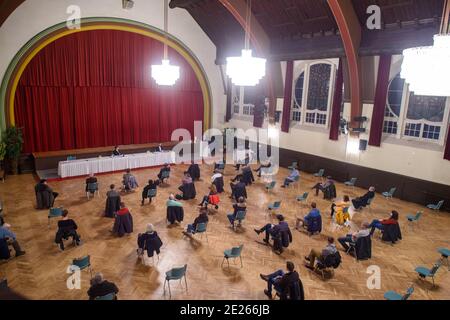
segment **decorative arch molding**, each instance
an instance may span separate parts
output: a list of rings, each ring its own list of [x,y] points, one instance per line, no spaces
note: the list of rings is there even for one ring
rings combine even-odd
[[[204,130],[209,129],[211,125],[211,111],[212,105],[211,88],[206,73],[199,60],[195,55],[183,42],[172,35],[168,34],[161,30],[150,25],[127,19],[104,17],[81,18],[81,29],[68,29],[65,22],[57,24],[42,31],[31,39],[19,50],[10,63],[3,78],[0,88],[0,128],[2,132],[7,126],[11,126],[15,124],[14,106],[15,93],[21,76],[28,65],[35,56],[44,48],[51,43],[63,37],[74,33],[93,30],[116,30],[130,32],[142,35],[159,41],[166,44],[180,54],[189,64],[192,68],[199,82],[202,92],[204,107],[204,113],[203,126]]]

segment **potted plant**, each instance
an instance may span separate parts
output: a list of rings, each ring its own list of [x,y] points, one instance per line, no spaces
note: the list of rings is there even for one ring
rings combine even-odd
[[[18,173],[18,166],[23,144],[23,140],[22,131],[18,128],[13,126],[6,129],[3,134],[3,139],[2,143],[4,143],[5,147],[5,160],[9,163],[9,167],[14,175]]]
[[[2,141],[0,141],[0,179],[3,179],[4,182],[5,176],[5,170],[4,161],[6,154],[6,144]]]

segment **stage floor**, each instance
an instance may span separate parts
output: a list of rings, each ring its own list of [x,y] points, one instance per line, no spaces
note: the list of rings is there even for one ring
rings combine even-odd
[[[0,197],[4,204],[6,221],[10,224],[27,254],[0,264],[0,277],[6,277],[11,288],[31,299],[86,299],[89,286],[89,272],[82,271],[81,290],[68,290],[65,283],[69,276],[66,271],[73,258],[90,254],[93,270],[103,272],[107,279],[116,283],[120,290],[118,299],[165,299],[163,288],[165,272],[173,267],[187,263],[188,292],[183,291],[176,282],[172,283],[172,299],[266,299],[263,291],[265,284],[259,277],[259,273],[268,273],[285,268],[285,260],[293,260],[304,284],[306,299],[383,299],[384,291],[395,290],[402,293],[413,283],[416,288],[410,299],[450,299],[450,278],[446,265],[437,272],[435,289],[431,287],[431,281],[419,281],[414,269],[420,265],[430,267],[441,256],[436,252],[439,247],[450,247],[450,213],[436,213],[415,204],[394,199],[387,201],[378,193],[370,210],[366,209],[354,215],[354,223],[386,217],[392,209],[398,210],[404,240],[393,246],[380,241],[378,236],[374,236],[371,260],[358,262],[341,251],[343,261],[333,278],[323,281],[321,277],[303,266],[303,258],[313,248],[320,250],[324,247],[327,235],[338,237],[346,234],[346,229],[333,230],[329,215],[330,202],[310,194],[309,200],[317,201],[323,217],[324,229],[322,235],[310,237],[293,229],[293,243],[280,257],[254,240],[263,240],[252,230],[268,222],[266,209],[268,202],[282,200],[281,212],[293,228],[296,214],[307,211],[294,200],[296,196],[310,189],[317,180],[310,175],[303,173],[299,187],[284,189],[279,187],[288,171],[283,168],[277,177],[275,192],[267,193],[261,181],[248,188],[249,197],[247,217],[242,228],[235,233],[230,227],[226,216],[231,210],[228,181],[236,174],[233,166],[227,166],[225,176],[227,193],[221,195],[221,204],[217,214],[211,215],[208,227],[208,241],[183,238],[182,231],[197,215],[197,205],[202,195],[206,194],[212,170],[211,166],[201,165],[203,181],[196,183],[197,200],[185,202],[185,219],[181,226],[167,227],[165,202],[169,194],[176,192],[186,165],[174,166],[169,186],[159,188],[156,202],[140,207],[140,190],[123,196],[123,200],[132,210],[135,231],[132,235],[117,239],[110,232],[114,220],[101,217],[104,207],[107,188],[112,183],[120,185],[122,172],[98,176],[101,196],[88,201],[85,195],[83,178],[51,182],[51,186],[60,194],[55,205],[67,207],[78,225],[84,244],[76,248],[68,245],[66,251],[61,252],[54,242],[57,221],[52,220],[50,230],[47,226],[47,211],[35,211],[34,178],[31,174],[8,177],[5,183],[0,183]],[[136,256],[136,234],[144,231],[147,223],[153,223],[164,243],[160,261],[155,267],[143,266]],[[242,269],[239,263],[221,266],[224,250],[244,243]],[[372,265],[381,267],[381,289],[367,289],[367,268]],[[159,167],[135,171],[140,184],[157,175]],[[423,209],[424,217],[413,230],[407,224],[406,215]],[[345,189],[351,197],[363,194],[366,190],[346,188],[341,184],[337,184],[338,195],[343,196]]]

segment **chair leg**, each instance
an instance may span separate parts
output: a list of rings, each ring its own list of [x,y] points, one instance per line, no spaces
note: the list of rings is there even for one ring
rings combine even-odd
[[[229,261],[228,257],[227,260],[228,268],[230,268]]]
[[[87,199],[89,200],[90,199],[89,194],[91,192],[87,191],[89,192],[86,192]]]
[[[221,267],[223,267],[223,264],[225,260],[225,257],[224,257],[221,264]]]
[[[240,256],[241,268],[243,267],[242,256]]]
[[[186,288],[186,292],[188,292],[188,288],[186,275],[184,275],[185,284]]]

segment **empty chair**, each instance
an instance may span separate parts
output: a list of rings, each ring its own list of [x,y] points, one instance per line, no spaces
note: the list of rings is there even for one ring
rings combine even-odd
[[[67,156],[67,161],[70,161],[78,159],[75,157],[77,156]]]
[[[196,232],[194,233],[198,234],[197,233],[201,234],[201,240],[203,236],[204,233],[207,241],[208,243],[207,228],[207,223],[198,223],[196,228]]]
[[[345,182],[344,184],[347,186],[349,186],[354,187],[357,180],[357,178],[351,178],[350,180]]]
[[[450,250],[446,248],[439,248],[438,251],[441,255],[442,256],[442,260],[446,260],[447,265],[450,272],[450,265],[448,259],[448,258],[450,255]]]
[[[240,247],[233,247],[232,249],[226,250],[224,252],[224,257],[221,265],[222,267],[225,259],[226,259],[229,268],[229,259],[232,258],[237,259],[235,258],[240,258],[241,265],[241,269],[243,266],[241,254],[243,246],[243,245],[238,246]]]
[[[307,198],[309,193],[308,192],[304,192],[303,195],[297,196],[296,200],[302,202],[302,201],[306,202]]]
[[[87,188],[86,195],[89,200],[91,194],[94,195],[95,195],[95,193],[99,194],[98,185],[98,183],[88,183]]]
[[[265,186],[265,187],[267,191],[273,190],[276,184],[276,181],[272,181]]]
[[[411,226],[414,222],[415,223],[417,224],[423,213],[422,211],[419,211],[415,214],[417,215],[407,215],[407,219],[411,224]]]
[[[324,169],[320,169],[317,173],[314,173],[314,176],[317,177],[322,178],[324,175],[325,170]]]
[[[115,293],[110,293],[108,294],[103,296],[99,296],[94,299],[95,300],[115,300],[116,298],[116,297]]]
[[[298,163],[299,162],[295,161],[289,166],[288,165],[288,169],[292,169],[290,170],[294,169],[297,169],[298,167]]]
[[[444,202],[444,200],[440,200],[437,204],[433,205],[435,204],[429,204],[428,203],[427,208],[438,211],[442,206]]]
[[[170,270],[166,272],[166,276],[164,284],[164,295],[166,291],[166,281],[168,285],[169,295],[170,299],[171,298],[171,294],[170,281],[173,280],[180,280],[180,285],[182,284],[182,280],[184,277],[186,288],[186,293],[188,290],[186,275],[187,265],[186,263],[183,267],[173,268]]]
[[[387,300],[396,301],[403,300],[407,300],[414,291],[414,290],[413,286],[410,286],[404,295],[402,295],[394,291],[388,291],[384,294],[384,298]]]
[[[396,188],[397,187],[392,187],[389,191],[385,192],[382,193],[383,196],[387,199],[392,199],[394,192],[395,194]]]
[[[280,208],[281,206],[281,201],[275,201],[275,202],[268,205],[268,210],[276,210]]]
[[[90,260],[90,255],[86,255],[86,256],[79,258],[73,259],[72,264],[72,268],[72,272],[75,272],[75,268],[73,268],[74,267],[78,267],[80,271],[86,269],[88,269],[90,273],[91,279],[92,277],[92,270]]]
[[[51,208],[49,209],[48,220],[48,226],[50,229],[50,219],[53,218],[61,217],[63,214],[63,209],[61,208]]]
[[[419,276],[422,280],[427,278],[428,277],[432,277],[433,287],[435,286],[434,278],[436,273],[440,267],[442,263],[440,260],[436,262],[431,269],[425,268],[427,267],[420,266],[415,269]]]

